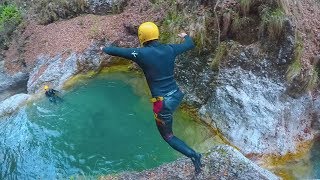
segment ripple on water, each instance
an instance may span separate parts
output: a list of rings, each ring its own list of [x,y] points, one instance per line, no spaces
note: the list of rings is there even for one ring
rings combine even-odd
[[[46,99],[35,102],[22,109],[14,115],[0,120],[0,161],[5,163],[0,163],[0,179],[51,179],[64,178],[77,175],[94,176],[128,170],[141,170],[154,167],[175,160],[181,155],[174,151],[163,141],[156,128],[153,118],[151,106],[147,99],[136,95],[132,86],[139,89],[146,88],[138,86],[137,82],[145,80],[138,76],[113,74],[109,76],[97,77],[81,85],[76,86],[64,95],[62,103],[52,104]],[[178,113],[174,125],[175,133],[193,147],[200,148],[200,144],[213,137],[210,130],[194,121],[184,114]],[[135,82],[134,86],[127,82]]]

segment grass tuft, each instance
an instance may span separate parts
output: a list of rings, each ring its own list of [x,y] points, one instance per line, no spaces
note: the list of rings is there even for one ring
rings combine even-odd
[[[210,45],[209,37],[208,39],[207,34],[208,36],[206,24],[207,26],[207,20],[209,17],[209,13],[208,13],[204,11],[200,14],[197,16],[195,16],[187,10],[183,10],[182,12],[178,12],[176,8],[173,8],[168,14],[161,26],[161,33],[160,40],[164,43],[177,43],[181,40],[178,38],[177,34],[181,32],[185,32],[191,36],[194,40],[197,49],[202,49],[205,45],[209,43]]]
[[[227,52],[227,44],[225,42],[221,42],[217,48],[213,59],[210,66],[211,66],[212,70],[217,71],[219,71],[220,63],[222,59],[226,56]]]
[[[297,33],[296,38],[296,42],[295,46],[294,51],[293,63],[288,67],[286,77],[287,81],[290,83],[292,82],[294,78],[295,78],[300,74],[302,69],[301,58],[303,54],[304,46],[303,47],[303,42],[300,36]]]
[[[288,0],[277,0],[277,3],[278,7],[282,9],[285,13],[286,14],[290,13],[289,12],[289,8],[290,9]]]
[[[273,10],[269,9],[266,9],[264,10],[261,18],[262,22],[261,24],[262,28],[260,29],[264,29],[267,28],[268,34],[270,38],[274,40],[278,39],[281,35],[283,31],[283,26],[285,18],[285,13],[279,8]]]
[[[308,76],[309,78],[307,82],[307,85],[306,90],[309,91],[313,90],[317,85],[319,77],[318,76],[318,72],[314,66],[313,65],[309,72]]]
[[[241,12],[242,12],[244,16],[247,16],[249,13],[251,5],[253,2],[252,0],[239,0]]]

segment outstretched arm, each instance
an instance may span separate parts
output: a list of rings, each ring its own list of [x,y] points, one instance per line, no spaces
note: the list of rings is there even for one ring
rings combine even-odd
[[[192,38],[185,33],[182,33],[178,34],[179,37],[184,38],[184,42],[180,44],[171,44],[171,45],[173,48],[176,55],[176,56],[183,53],[183,52],[193,49],[195,46],[193,42]]]
[[[128,59],[132,60],[136,62],[138,61],[139,49],[137,48],[123,48],[111,46],[107,47],[101,47],[100,49],[107,54],[114,56],[122,57]]]

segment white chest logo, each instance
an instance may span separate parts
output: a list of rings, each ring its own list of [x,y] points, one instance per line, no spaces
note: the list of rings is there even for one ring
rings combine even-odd
[[[135,52],[137,51],[133,51],[131,54],[136,58],[138,54],[138,53]]]

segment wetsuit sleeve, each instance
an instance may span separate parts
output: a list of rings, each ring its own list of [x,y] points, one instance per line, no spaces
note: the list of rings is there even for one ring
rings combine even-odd
[[[56,91],[57,90],[51,89],[50,88],[48,95],[51,97],[55,95]]]
[[[136,62],[138,62],[139,58],[139,49],[137,48],[123,48],[111,46],[109,47],[105,47],[103,48],[103,52],[110,55],[115,56],[121,57],[132,60]]]
[[[184,37],[184,39],[185,39],[183,43],[179,44],[171,44],[171,46],[173,49],[176,56],[183,53],[183,52],[193,49],[195,46],[193,41],[191,37],[187,35],[187,36]]]

